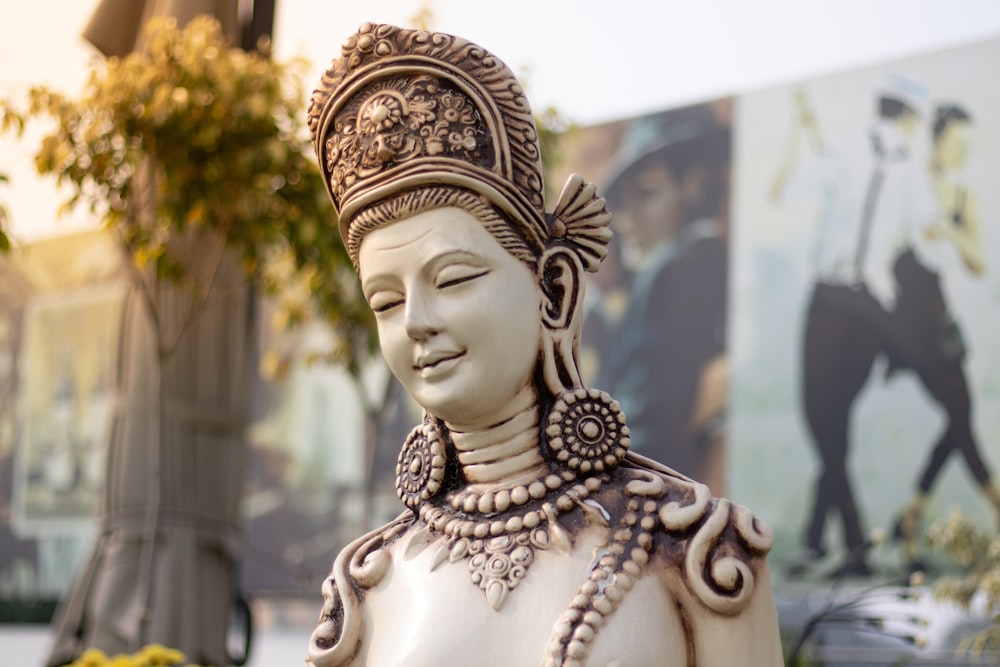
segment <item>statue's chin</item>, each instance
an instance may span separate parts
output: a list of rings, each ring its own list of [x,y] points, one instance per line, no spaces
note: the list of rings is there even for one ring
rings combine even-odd
[[[516,388],[502,389],[487,379],[472,386],[447,386],[446,382],[438,386],[424,385],[409,392],[414,401],[431,415],[462,431],[482,430],[504,422],[537,402],[537,392],[530,380],[519,381]]]

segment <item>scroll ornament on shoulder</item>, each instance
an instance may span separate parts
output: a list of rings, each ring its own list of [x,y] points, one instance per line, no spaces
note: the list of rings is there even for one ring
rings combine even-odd
[[[753,596],[757,570],[773,543],[773,534],[768,526],[754,517],[747,508],[725,499],[718,499],[707,515],[704,522],[690,539],[684,561],[685,580],[701,602],[717,613],[728,615],[739,613],[749,604]]]
[[[392,561],[387,546],[413,523],[413,514],[406,512],[394,521],[372,533],[366,534],[345,547],[335,560],[332,571],[322,585],[324,602],[318,625],[310,638],[307,667],[342,667],[350,663],[359,648],[363,627],[363,616],[361,608],[365,591],[377,585],[385,576]]]
[[[698,599],[718,614],[733,615],[746,608],[753,596],[757,568],[773,545],[773,534],[768,526],[754,517],[747,508],[725,499],[713,499],[707,487],[696,482],[674,480],[680,486],[684,492],[679,499],[662,504],[659,513],[660,522],[668,533],[682,533],[694,530],[688,538],[682,566],[686,583]]]

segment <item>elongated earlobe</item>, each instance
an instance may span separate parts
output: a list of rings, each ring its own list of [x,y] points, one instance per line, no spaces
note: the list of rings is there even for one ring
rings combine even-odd
[[[543,295],[542,311],[541,315],[543,324],[542,339],[543,371],[546,384],[553,395],[560,395],[564,390],[583,387],[578,364],[578,350],[582,321],[583,283],[583,268],[576,254],[563,248],[550,248],[539,260],[538,277]]]

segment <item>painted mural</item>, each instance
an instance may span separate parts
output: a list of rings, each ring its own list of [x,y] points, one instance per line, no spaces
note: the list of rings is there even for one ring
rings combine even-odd
[[[995,41],[744,95],[738,100],[735,117],[733,250],[729,349],[732,371],[729,480],[732,495],[752,507],[775,527],[778,542],[771,562],[781,574],[792,578],[871,577],[928,568],[919,540],[929,523],[956,508],[987,526],[996,526],[1000,516],[1000,493],[996,484],[1000,451],[1000,238],[994,221],[1000,218],[1000,193],[994,185],[1000,153],[1000,90],[990,83],[1000,44]],[[884,549],[870,549],[873,529],[888,540]]]

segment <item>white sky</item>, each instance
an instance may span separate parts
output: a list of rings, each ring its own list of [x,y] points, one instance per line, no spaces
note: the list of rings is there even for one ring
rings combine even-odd
[[[365,21],[407,24],[422,4],[431,7],[435,29],[459,35],[486,47],[524,77],[535,110],[553,105],[578,124],[592,124],[728,94],[735,94],[1000,36],[1000,2],[989,0],[503,0],[488,3],[481,0],[340,0],[277,0],[275,52],[280,59],[304,54],[314,64],[309,89],[343,40]],[[79,37],[97,0],[0,0],[0,96],[16,95],[38,82],[72,93],[81,88],[93,50]],[[0,137],[0,172],[7,172],[14,182],[0,193],[12,214],[15,233],[23,242],[61,233],[90,224],[84,215],[56,220],[57,204],[64,198],[51,183],[35,178],[32,157],[37,139],[18,143]]]

